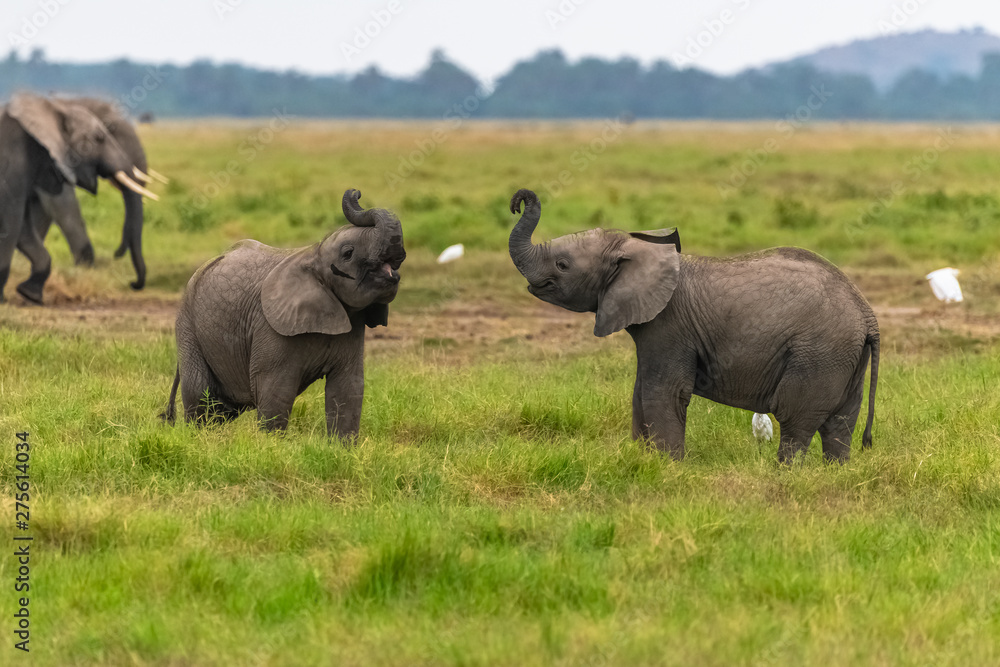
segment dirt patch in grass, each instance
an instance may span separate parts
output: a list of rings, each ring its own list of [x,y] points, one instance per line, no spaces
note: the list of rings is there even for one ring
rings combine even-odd
[[[390,313],[390,325],[368,331],[367,343],[370,355],[418,354],[436,363],[464,365],[481,359],[502,357],[514,349],[536,354],[578,354],[602,348],[608,342],[593,336],[593,315],[573,313],[536,300],[486,299],[475,302],[461,299],[415,308],[397,309]],[[851,272],[872,303],[880,323],[883,349],[906,354],[938,354],[956,350],[981,351],[1000,341],[1000,314],[991,313],[993,302],[970,298],[962,304],[943,304],[935,300],[924,280],[903,273]],[[137,293],[110,298],[80,296],[60,290],[48,293],[45,307],[28,305],[14,293],[9,304],[0,307],[0,326],[72,335],[83,334],[107,338],[136,340],[172,334],[180,296]],[[630,345],[627,334],[617,333],[610,338],[618,344]]]
[[[69,336],[81,334],[106,338],[123,339],[143,339],[173,333],[177,304],[176,300],[142,298],[124,299],[87,299],[65,298],[47,294],[46,306],[29,305],[18,296],[11,297],[8,305],[0,307],[0,326],[53,333]]]

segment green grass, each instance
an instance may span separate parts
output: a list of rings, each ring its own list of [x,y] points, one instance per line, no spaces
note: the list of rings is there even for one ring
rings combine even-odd
[[[14,432],[31,431],[32,665],[414,664],[719,665],[995,664],[1000,661],[1000,391],[1000,359],[994,343],[1000,290],[990,157],[987,132],[954,146],[899,202],[851,243],[842,229],[850,215],[934,134],[899,128],[802,131],[733,199],[721,201],[714,187],[740,155],[768,138],[768,126],[635,127],[544,207],[542,238],[610,221],[631,228],[681,224],[687,250],[716,254],[789,242],[818,249],[872,286],[876,302],[919,307],[941,319],[921,276],[944,262],[967,269],[969,300],[935,328],[886,321],[873,447],[840,466],[823,464],[818,441],[792,467],[777,466],[774,443],[761,447],[751,438],[749,413],[695,398],[689,410],[686,460],[674,463],[629,438],[634,354],[624,333],[603,341],[570,331],[559,345],[517,334],[494,346],[471,344],[454,330],[457,306],[534,307],[504,253],[509,193],[573,168],[569,155],[588,140],[588,126],[471,126],[458,132],[393,194],[380,180],[431,126],[363,123],[293,129],[247,165],[243,177],[211,201],[202,220],[183,221],[172,203],[229,158],[218,147],[237,144],[253,127],[147,127],[151,165],[175,178],[146,235],[152,287],[145,295],[127,293],[128,266],[106,260],[94,271],[69,267],[60,240],[52,239],[58,283],[88,300],[173,301],[194,267],[244,234],[280,245],[312,242],[338,223],[342,189],[359,186],[366,202],[391,206],[402,216],[410,256],[387,334],[431,320],[430,333],[381,341],[368,350],[361,440],[350,449],[326,439],[321,383],[299,397],[286,435],[260,433],[252,413],[218,428],[167,427],[159,422],[176,363],[171,331],[138,319],[107,326],[66,313],[2,307],[0,334],[0,435],[9,445],[0,457],[3,544],[13,545]],[[109,253],[120,230],[114,199],[104,192],[96,201],[82,196],[99,255]],[[1,664],[19,664],[11,639],[15,561],[0,557]],[[443,266],[432,262],[437,249],[460,240],[471,248],[465,262]],[[556,325],[540,316],[534,326],[539,337]]]
[[[293,125],[250,153],[245,144],[266,122],[165,124],[141,127],[152,167],[173,177],[169,186],[157,185],[164,201],[147,203],[145,241],[151,294],[176,294],[196,267],[241,237],[289,247],[310,243],[343,222],[339,204],[344,190],[354,186],[363,192],[362,204],[390,207],[404,220],[407,249],[426,248],[435,253],[454,242],[491,253],[503,251],[513,218],[506,205],[517,187],[534,188],[544,199],[539,239],[597,226],[643,229],[679,226],[686,251],[702,254],[732,254],[777,245],[812,247],[839,265],[917,269],[1000,261],[1000,195],[996,192],[994,175],[1000,167],[1000,141],[986,129],[975,126],[955,128],[953,143],[932,162],[922,156],[938,139],[937,127],[808,125],[790,137],[779,135],[772,124],[635,123],[597,155],[587,147],[601,133],[601,123],[468,123],[453,131],[405,180],[389,182],[418,145],[438,127],[433,123],[308,123]],[[61,278],[100,294],[122,289],[132,272],[128,262],[109,259],[121,235],[122,203],[114,188],[102,188],[98,197],[80,196],[103,273],[74,268],[62,239],[50,243]],[[770,138],[780,139],[780,149],[749,170],[746,160]],[[750,173],[742,186],[720,196],[720,187],[742,171]],[[863,217],[878,200],[890,204],[873,217]],[[236,175],[226,174],[228,164],[235,164]]]

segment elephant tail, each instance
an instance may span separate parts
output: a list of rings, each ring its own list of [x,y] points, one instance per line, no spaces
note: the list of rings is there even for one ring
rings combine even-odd
[[[174,381],[168,398],[168,403],[163,413],[160,414],[160,419],[171,425],[175,424],[176,416],[176,412],[175,405],[176,395],[180,380],[179,369],[179,364],[176,369]]]
[[[871,350],[871,367],[867,424],[862,439],[862,447],[868,450],[872,445],[872,431],[875,409],[875,400],[878,378],[880,339],[879,333],[877,329],[873,331],[869,332],[864,345]]]

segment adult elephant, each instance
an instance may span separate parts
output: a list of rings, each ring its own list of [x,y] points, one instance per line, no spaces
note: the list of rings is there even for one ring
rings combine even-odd
[[[37,190],[37,201],[30,201],[32,223],[40,238],[44,241],[53,220],[58,225],[68,242],[77,264],[93,264],[94,253],[73,187],[67,183],[59,193],[50,194],[41,189]],[[126,173],[147,184],[154,178],[166,182],[165,178],[148,168],[145,152],[134,127],[113,104],[94,98],[58,99],[63,105],[79,107],[91,113],[101,121],[131,161],[131,168]],[[144,288],[146,277],[146,267],[142,252],[142,238],[144,215],[142,195],[116,179],[112,183],[121,191],[125,212],[121,243],[113,255],[118,259],[129,251],[137,276],[131,287],[137,290]]]
[[[400,280],[398,270],[405,257],[401,225],[397,217],[385,209],[361,209],[359,190],[347,190],[342,200],[343,213],[351,225],[339,228],[317,244],[293,250],[276,249],[252,240],[242,241],[195,272],[188,284],[175,321],[179,362],[164,417],[171,424],[175,419],[175,398],[179,386],[187,421],[226,420],[254,407],[266,429],[285,429],[295,398],[317,379],[325,377],[326,422],[328,434],[351,439],[359,430],[364,385],[363,362],[365,328],[387,324],[388,304],[395,298]]]
[[[44,285],[51,270],[51,259],[33,225],[26,223],[31,211],[29,203],[37,189],[53,195],[60,193],[66,185],[81,187],[91,193],[96,193],[98,177],[113,179],[138,195],[153,195],[127,175],[133,168],[133,162],[101,121],[86,108],[23,92],[15,96],[0,116],[0,253],[0,302],[9,274],[13,253],[18,246],[30,260],[32,268],[29,278],[17,286],[18,293],[29,301],[41,304]]]
[[[536,245],[530,240],[542,212],[536,193],[521,189],[511,199],[510,212],[525,211],[509,236],[509,255],[536,297],[572,311],[596,313],[594,334],[601,337],[624,328],[634,340],[637,353],[637,370],[632,403],[632,436],[646,438],[676,459],[684,457],[687,408],[692,395],[759,413],[774,413],[782,428],[778,456],[784,462],[807,448],[818,429],[825,459],[843,461],[849,458],[852,435],[862,401],[865,371],[871,357],[871,375],[867,424],[861,444],[870,447],[880,343],[877,319],[863,295],[839,269],[814,253],[798,248],[776,248],[747,255],[722,259],[681,255],[677,231],[635,232],[595,229]]]

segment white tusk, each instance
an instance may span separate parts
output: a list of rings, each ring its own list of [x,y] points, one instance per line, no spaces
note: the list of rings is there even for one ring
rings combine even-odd
[[[170,179],[150,168],[148,168],[147,171],[148,175],[164,184],[168,184],[170,181]]]
[[[133,180],[123,171],[120,170],[115,173],[115,179],[124,186],[136,193],[149,198],[155,201],[159,201],[159,197],[155,194],[144,188]]]
[[[150,176],[144,173],[137,167],[133,165],[133,173],[138,180],[145,184],[150,184],[153,180]]]

